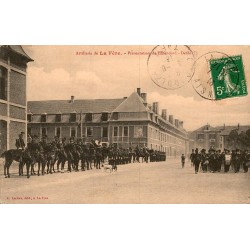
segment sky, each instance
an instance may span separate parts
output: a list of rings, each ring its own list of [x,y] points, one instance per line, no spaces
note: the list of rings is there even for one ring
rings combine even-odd
[[[221,100],[208,100],[200,96],[193,87],[193,79],[207,77],[206,66],[203,61],[205,55],[219,57],[223,55],[235,56],[242,55],[245,79],[248,85],[250,80],[250,46],[244,46],[150,46],[51,46],[45,45],[37,46],[23,46],[24,50],[35,61],[29,63],[27,74],[27,100],[52,100],[69,99],[73,95],[77,99],[121,98],[129,95],[140,86],[142,92],[146,92],[148,97],[148,103],[155,101],[159,102],[160,109],[166,108],[168,115],[172,114],[177,119],[184,121],[184,128],[189,131],[196,129],[208,123],[212,126],[245,124],[250,125],[250,96],[229,98]]]

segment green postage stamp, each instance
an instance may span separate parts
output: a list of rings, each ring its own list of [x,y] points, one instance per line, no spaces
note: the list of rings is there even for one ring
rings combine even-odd
[[[210,61],[210,66],[211,74],[214,90],[214,95],[216,100],[232,97],[244,96],[247,95],[247,89],[242,60],[242,55],[237,55],[239,56],[225,57],[226,58],[212,59]]]

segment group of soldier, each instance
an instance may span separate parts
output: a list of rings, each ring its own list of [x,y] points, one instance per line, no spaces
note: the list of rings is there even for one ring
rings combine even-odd
[[[250,167],[250,150],[244,150],[236,149],[234,150],[224,149],[224,151],[218,150],[213,149],[215,148],[210,148],[207,153],[206,148],[199,151],[197,147],[196,150],[192,149],[192,153],[190,155],[191,164],[195,169],[195,174],[198,174],[200,167],[203,172],[211,172],[213,173],[222,171],[222,168],[224,168],[224,172],[226,173],[230,171],[230,169],[236,173],[238,173],[242,168],[245,173],[249,172],[248,171],[248,167]]]
[[[93,140],[89,143],[84,143],[83,139],[71,137],[69,140],[55,136],[53,140],[49,142],[46,135],[42,136],[41,141],[37,135],[28,136],[27,148],[23,139],[24,133],[21,133],[16,141],[16,147],[20,154],[20,160],[19,158],[20,165],[24,165],[26,156],[31,159],[31,175],[35,174],[34,167],[37,162],[38,166],[38,175],[46,173],[60,172],[63,173],[65,164],[67,162],[67,172],[83,170],[81,171],[92,170],[92,166],[97,169],[101,169],[101,167],[104,163],[114,166],[125,164],[139,162],[151,162],[166,161],[166,153],[150,149],[137,145],[133,150],[132,147],[126,148],[116,147],[115,145],[103,146],[97,141]],[[40,164],[42,168],[40,173]],[[47,165],[47,172],[45,169]],[[21,152],[27,152],[25,154]]]

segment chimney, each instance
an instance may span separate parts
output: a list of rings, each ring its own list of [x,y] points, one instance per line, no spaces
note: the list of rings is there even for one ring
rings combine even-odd
[[[147,103],[147,93],[141,93],[141,97],[144,101],[144,103]]]
[[[141,95],[141,88],[137,88],[137,93],[140,97]]]
[[[157,102],[153,102],[153,112],[157,114],[159,113],[159,103]]]
[[[127,97],[123,97],[124,100],[128,98]]]
[[[238,131],[240,128],[240,124],[238,122]]]
[[[174,119],[173,115],[169,115],[169,122],[174,125]]]
[[[162,118],[165,120],[167,120],[167,110],[166,109],[162,109]]]
[[[179,120],[177,119],[173,120],[175,121],[175,125],[178,129],[179,125]]]
[[[75,98],[76,97],[72,96],[71,97],[70,103],[73,103]]]
[[[179,121],[179,125],[182,129],[183,127],[183,121]]]

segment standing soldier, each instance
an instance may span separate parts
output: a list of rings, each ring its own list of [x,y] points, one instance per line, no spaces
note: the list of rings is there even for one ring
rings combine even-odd
[[[241,161],[241,153],[239,149],[236,149],[236,151],[234,155],[234,169],[235,173],[238,173],[240,169]]]
[[[181,160],[182,168],[184,168],[185,164],[185,155],[183,153],[181,156]]]
[[[221,150],[217,150],[216,153],[216,167],[218,172],[222,171],[221,170],[221,167],[223,159],[222,157],[224,156],[221,154]]]
[[[243,167],[244,173],[247,173],[248,171],[248,169],[250,165],[250,150],[246,150],[244,153],[243,160]]]
[[[210,150],[209,163],[209,167],[211,172],[213,173],[217,171],[217,155],[215,154],[215,150],[211,148]]]
[[[195,152],[194,154],[194,149],[192,149],[192,153],[190,155],[191,167],[194,166],[194,156]]]
[[[74,162],[74,159],[73,154],[75,146],[74,143],[74,139],[71,137],[69,142],[65,147],[66,152],[68,161],[68,172],[71,172]]]
[[[207,169],[209,162],[208,158],[208,154],[206,153],[206,149],[202,149],[201,152],[201,165],[203,173],[208,171],[207,170]]]
[[[225,150],[224,161],[224,172],[227,173],[229,171],[231,163],[232,157],[229,150]]]
[[[195,174],[197,174],[199,170],[199,166],[201,161],[201,157],[198,151],[198,149],[197,147],[193,156],[193,161],[195,168]]]

